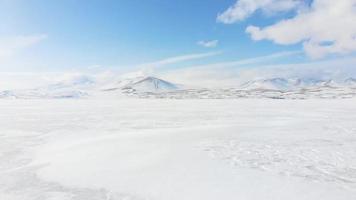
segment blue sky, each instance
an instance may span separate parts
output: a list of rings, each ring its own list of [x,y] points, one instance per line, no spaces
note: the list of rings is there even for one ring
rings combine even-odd
[[[318,1],[324,2],[329,0],[317,0],[313,8],[313,1],[289,0],[269,0],[267,4],[260,4],[258,0],[242,1],[230,0],[125,0],[62,0],[58,1],[38,0],[0,0],[0,71],[55,71],[92,68],[99,67],[105,69],[134,69],[138,66],[155,65],[161,65],[167,68],[182,68],[192,66],[200,66],[245,60],[276,55],[275,59],[267,59],[261,63],[268,64],[282,64],[305,63],[344,57],[353,57],[355,48],[345,45],[336,45],[339,38],[346,37],[336,35],[331,37],[317,34],[323,31],[324,25],[309,34],[307,28],[298,35],[291,34],[279,28],[278,23],[284,20],[298,20],[300,11],[317,14],[323,12],[318,6]],[[331,49],[321,45],[332,40],[337,47]],[[346,29],[350,34],[354,34],[354,27],[340,27]],[[349,13],[346,17],[352,20],[355,13]],[[298,27],[297,22],[291,22],[291,27]],[[216,41],[212,46],[204,47],[212,41]],[[339,10],[346,14],[342,9],[347,8],[341,6]],[[353,3],[353,0],[340,0],[347,2]],[[1,50],[4,54],[1,58]]]
[[[25,59],[30,61],[29,67],[34,68],[38,67],[51,69],[81,67],[96,65],[109,66],[129,66],[180,55],[200,53],[211,51],[223,51],[223,54],[202,60],[198,60],[194,62],[210,62],[222,60],[233,60],[270,54],[274,52],[292,50],[300,47],[286,47],[274,45],[270,42],[257,42],[250,40],[244,29],[249,23],[259,25],[268,24],[275,20],[273,17],[266,20],[260,20],[258,16],[244,22],[230,26],[216,22],[217,15],[235,2],[231,0],[217,0],[193,1],[183,0],[179,1],[147,0],[143,1],[137,0],[118,0],[108,1],[88,0],[82,1],[64,0],[58,1],[36,0],[17,0],[5,1],[1,0],[0,13],[1,20],[0,27],[0,35],[29,35],[44,34],[48,37],[37,45],[31,48],[31,52],[26,52]],[[208,49],[197,45],[197,41],[219,40],[218,47]]]

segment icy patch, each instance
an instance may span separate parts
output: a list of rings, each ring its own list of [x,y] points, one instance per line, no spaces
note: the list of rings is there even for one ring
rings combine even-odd
[[[356,141],[352,140],[339,142],[332,140],[318,140],[307,140],[295,142],[291,142],[275,141],[271,142],[261,141],[249,141],[227,140],[211,142],[207,142],[203,144],[203,150],[207,152],[215,158],[225,160],[238,167],[245,168],[262,170],[268,172],[281,175],[299,177],[310,180],[320,182],[333,182],[340,186],[348,188],[356,189]]]

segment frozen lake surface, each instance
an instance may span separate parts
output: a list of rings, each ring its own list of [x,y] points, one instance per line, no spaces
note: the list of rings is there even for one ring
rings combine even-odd
[[[138,99],[106,100],[80,99],[78,100],[0,100],[0,200],[7,200],[204,200],[237,200],[284,200],[288,199],[303,200],[329,199],[348,200],[356,199],[356,99],[342,100],[200,100]]]

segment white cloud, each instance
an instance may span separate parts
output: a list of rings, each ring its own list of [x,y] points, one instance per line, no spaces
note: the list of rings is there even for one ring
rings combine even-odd
[[[5,58],[13,56],[19,52],[36,44],[47,38],[47,35],[40,35],[20,36],[0,37],[0,60],[1,62],[1,58]]]
[[[303,4],[303,0],[237,0],[235,4],[222,13],[218,15],[217,20],[219,22],[230,24],[240,21],[244,20],[259,10],[262,10],[264,13],[271,14],[278,12],[283,12],[295,9]]]
[[[204,47],[208,48],[212,48],[217,46],[219,42],[218,40],[212,40],[210,41],[198,41],[197,44]]]
[[[329,54],[347,54],[356,51],[356,0],[314,0],[310,8],[301,10],[293,18],[282,20],[273,25],[262,28],[254,26],[247,27],[246,32],[250,34],[253,40],[261,40],[265,39],[270,40],[278,44],[287,45],[296,44],[302,42],[306,53],[309,56],[316,59],[324,57]]]

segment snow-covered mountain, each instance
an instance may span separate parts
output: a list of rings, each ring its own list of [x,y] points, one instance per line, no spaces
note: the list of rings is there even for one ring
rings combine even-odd
[[[283,78],[272,78],[270,79],[262,79],[249,81],[237,86],[228,88],[186,88],[174,89],[174,86],[171,90],[155,89],[154,81],[144,80],[137,82],[137,87],[135,89],[136,83],[131,85],[129,87],[125,88],[128,94],[142,98],[175,98],[179,99],[186,98],[216,98],[220,99],[231,98],[262,98],[285,99],[295,99],[318,98],[351,98],[356,97],[356,83],[355,79],[348,79],[340,81],[337,81],[329,79],[325,80],[321,79],[309,79],[293,78],[289,79]]]
[[[85,76],[77,76],[65,79],[49,85],[32,89],[14,90],[10,90],[0,91],[0,98],[25,99],[48,98],[81,98],[102,93],[105,94],[122,94],[126,95],[131,94],[135,94],[148,92],[155,93],[171,91],[179,89],[179,86],[164,80],[155,77],[149,76],[135,75],[137,76],[122,76],[106,80],[97,80],[91,77]]]
[[[356,87],[356,78],[349,78],[344,81],[344,82],[347,86]]]
[[[146,78],[146,77],[144,74],[140,73],[136,73],[134,74],[124,75],[117,77],[113,77],[109,79],[111,80],[102,81],[103,83],[98,88],[103,91],[119,91],[124,87],[135,83]]]
[[[11,90],[0,91],[0,98],[15,99],[36,99],[47,98],[51,99],[56,98],[54,99],[63,98],[81,98],[89,96],[90,91],[95,87],[96,83],[94,79],[88,76],[82,76],[78,76],[68,77],[64,79],[48,85],[31,89]]]
[[[85,90],[95,86],[96,82],[94,78],[89,76],[81,75],[77,75],[79,76],[75,76],[61,80],[57,82],[44,87],[43,89],[53,90],[70,89]]]
[[[345,98],[356,97],[356,78],[349,78],[344,80],[338,81],[330,79],[318,79],[286,78],[277,77],[275,78],[251,80],[237,86],[228,88],[208,88],[204,87],[200,88],[191,88],[181,85],[172,83],[166,80],[151,76],[145,76],[141,73],[128,76],[111,77],[110,79],[98,79],[88,76],[74,76],[45,86],[27,90],[10,90],[0,91],[0,98],[20,98],[24,99],[33,98],[82,98],[96,96],[102,96],[121,97],[125,96],[145,98],[276,98],[280,99],[289,98],[296,98],[300,99],[307,98]]]
[[[270,79],[262,79],[250,81],[246,82],[239,86],[239,88],[246,90],[266,89],[267,90],[287,90],[296,88],[299,84],[299,79],[292,79],[276,78],[272,78]]]
[[[167,81],[157,78],[149,76],[147,77],[146,77],[141,80],[125,85],[122,89],[126,91],[128,90],[142,92],[156,92],[171,91],[179,89],[180,88],[176,85]]]
[[[307,78],[309,79],[296,78],[292,78],[288,79],[284,78],[271,78],[269,79],[260,79],[246,82],[246,83],[241,84],[238,88],[244,89],[247,90],[279,90],[284,91],[295,90],[304,88],[327,87],[345,87],[353,85],[356,85],[356,79],[351,78],[343,80],[344,81],[337,81],[330,79],[315,79]]]

